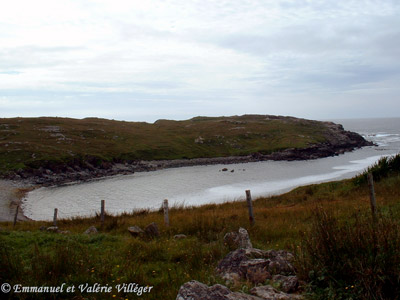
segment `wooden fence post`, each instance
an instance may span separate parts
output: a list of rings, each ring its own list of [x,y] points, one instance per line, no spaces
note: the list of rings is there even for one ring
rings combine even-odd
[[[13,226],[15,226],[17,222],[17,218],[19,209],[19,204],[16,208],[16,210],[14,218]]]
[[[163,203],[164,216],[164,220],[165,226],[169,227],[169,214],[168,201],[166,198]]]
[[[57,216],[58,210],[56,207],[54,210],[53,222],[53,226],[55,226],[56,228],[57,224]]]
[[[376,201],[374,187],[373,177],[372,173],[368,173],[368,183],[370,195],[370,200],[372,215],[375,220],[376,218]]]
[[[104,224],[105,212],[105,200],[101,200],[101,217],[100,215],[101,219],[101,226],[105,225]]]
[[[253,211],[252,201],[251,194],[250,190],[246,190],[246,197],[247,203],[249,214],[249,220],[251,225],[254,225],[255,223],[255,221]]]

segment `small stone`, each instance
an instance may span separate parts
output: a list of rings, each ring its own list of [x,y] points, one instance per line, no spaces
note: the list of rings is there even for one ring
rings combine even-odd
[[[52,227],[47,227],[47,229],[45,229],[49,232],[53,232],[55,233],[59,232],[59,230],[57,226],[50,226]]]
[[[187,236],[183,234],[178,234],[174,236],[174,239],[183,239],[187,238]]]
[[[143,234],[144,234],[144,232],[140,227],[136,226],[130,226],[132,227],[128,227],[128,230],[130,234],[134,237],[137,237]]]
[[[84,233],[85,234],[97,234],[98,232],[97,228],[94,226],[92,226],[88,228]]]
[[[199,137],[195,139],[195,143],[198,144],[203,144],[204,142],[204,137],[203,139],[200,135]]]
[[[148,225],[145,229],[145,231],[146,235],[152,238],[160,236],[157,224],[153,222],[152,223]]]
[[[46,226],[42,226],[38,229],[41,231],[46,231]]]

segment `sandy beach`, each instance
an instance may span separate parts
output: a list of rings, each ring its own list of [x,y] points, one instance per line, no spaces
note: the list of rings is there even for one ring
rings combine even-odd
[[[27,187],[22,184],[7,180],[0,180],[0,221],[13,221],[14,219],[16,209],[21,200],[21,195],[19,189]],[[22,221],[27,219],[23,214],[21,208],[18,213],[18,220]]]

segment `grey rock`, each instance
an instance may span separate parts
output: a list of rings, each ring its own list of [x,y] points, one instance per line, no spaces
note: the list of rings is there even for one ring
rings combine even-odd
[[[249,260],[246,260],[241,262],[239,266],[241,276],[245,278],[249,281],[255,284],[264,283],[267,279],[271,279],[272,277],[270,273],[269,273],[267,269],[270,262],[269,260],[263,259],[253,259]]]
[[[48,227],[47,226],[46,231],[55,233],[59,232],[59,230],[57,226],[50,226],[52,227]]]
[[[215,285],[211,287],[197,281],[193,280],[182,285],[178,293],[176,300],[222,300],[227,299],[226,295],[232,292],[227,288],[221,285]]]
[[[273,281],[278,283],[280,284],[280,288],[283,292],[288,293],[293,293],[298,291],[299,289],[299,281],[297,277],[298,276],[290,276],[278,275],[274,275],[272,278]]]
[[[268,267],[268,271],[273,275],[277,274],[286,275],[294,275],[295,273],[295,269],[291,263],[287,260],[280,256],[278,256],[273,259],[270,262]]]
[[[245,248],[252,248],[252,244],[250,240],[249,235],[246,229],[243,228],[239,228],[238,232],[232,232],[225,234],[224,238],[224,242],[230,249]]]
[[[237,279],[238,280],[246,276],[243,276],[242,271],[240,267],[241,263],[248,260],[245,249],[238,249],[229,253],[219,262],[217,266],[216,271],[221,277],[227,281],[231,281]]]
[[[85,234],[97,234],[98,232],[97,228],[94,226],[92,226],[88,228],[84,233]]]
[[[303,299],[303,296],[299,295],[294,295],[281,292],[269,285],[265,285],[267,286],[259,286],[252,289],[250,291],[251,294],[261,298],[261,299],[268,300],[298,300]]]
[[[224,237],[224,244],[230,248],[228,249],[237,249],[239,245],[238,242],[238,233],[236,232],[228,232],[230,233],[226,233]]]
[[[269,258],[273,259],[279,256],[280,257],[283,259],[288,261],[291,262],[294,260],[294,255],[291,253],[285,250],[269,250],[265,252],[268,257]]]
[[[226,282],[235,283],[241,280],[248,280],[254,283],[262,283],[267,279],[271,279],[273,275],[281,274],[282,275],[295,275],[295,269],[289,260],[292,256],[291,254],[285,251],[276,251],[272,250],[268,251],[252,248],[239,248],[227,254],[217,265],[216,271]]]
[[[153,222],[147,226],[144,230],[147,236],[152,238],[159,237],[160,235],[157,224]]]
[[[134,237],[137,237],[144,234],[144,232],[140,227],[136,226],[132,226],[127,228],[128,232]]]
[[[238,239],[239,237],[239,248],[245,248],[245,249],[249,248],[253,248],[250,239],[249,235],[246,229],[242,228],[239,228],[238,233],[239,231]]]
[[[182,285],[175,300],[262,300],[262,298],[257,297],[236,292],[233,292],[223,285],[217,284],[210,287],[202,283],[193,280]]]
[[[174,239],[185,239],[188,237],[186,235],[182,234],[178,234],[174,236]]]
[[[195,139],[195,143],[198,144],[203,144],[204,142],[204,137],[203,139],[200,135],[199,137]]]

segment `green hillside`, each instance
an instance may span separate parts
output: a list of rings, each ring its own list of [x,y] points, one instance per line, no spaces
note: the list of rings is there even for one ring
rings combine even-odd
[[[246,155],[258,152],[264,154],[288,148],[303,148],[326,141],[326,136],[329,130],[325,123],[287,117],[278,117],[255,115],[246,115],[231,117],[197,117],[189,120],[179,121],[159,120],[152,124],[143,122],[126,122],[94,118],[80,119],[58,118],[53,117],[0,119],[0,172],[4,173],[8,171],[30,168],[49,167],[53,164],[68,163],[85,160],[95,166],[107,161],[118,162],[127,162],[137,160],[150,160],[209,157],[216,157]]]

